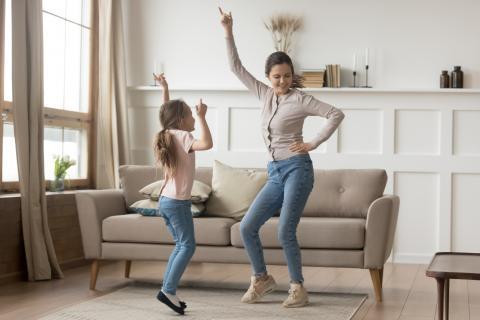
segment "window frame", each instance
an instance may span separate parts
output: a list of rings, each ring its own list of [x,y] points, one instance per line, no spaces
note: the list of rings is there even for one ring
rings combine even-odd
[[[95,168],[94,164],[95,144],[93,121],[93,117],[94,103],[97,101],[92,96],[91,90],[93,81],[92,68],[96,62],[93,60],[92,49],[95,44],[94,13],[94,1],[90,0],[85,0],[90,2],[91,27],[86,27],[90,32],[90,49],[88,54],[90,58],[86,77],[89,79],[89,86],[87,94],[88,100],[88,112],[66,110],[62,109],[43,106],[43,129],[47,126],[60,128],[73,129],[80,129],[86,131],[87,155],[86,157],[87,161],[86,178],[76,179],[65,179],[65,189],[85,189],[93,187],[94,181],[94,172]],[[9,122],[13,123],[14,118],[13,111],[13,102],[4,100],[4,89],[3,76],[5,61],[4,48],[5,50],[5,33],[0,34],[1,45],[3,46],[2,54],[0,58],[0,74],[1,78],[0,99],[0,193],[5,192],[19,192],[19,181],[3,181],[3,128],[4,122]],[[45,180],[45,189],[48,190],[51,180]],[[61,17],[59,18],[69,21],[68,19]],[[42,14],[46,13],[42,9]]]

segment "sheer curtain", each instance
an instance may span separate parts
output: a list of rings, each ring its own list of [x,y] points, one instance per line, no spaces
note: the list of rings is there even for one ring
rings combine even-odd
[[[55,253],[48,223],[45,192],[43,148],[43,41],[42,14],[42,0],[12,0],[12,67],[14,128],[20,185],[23,234],[29,281],[42,280],[63,277]]]
[[[93,56],[92,71],[99,76],[92,79],[92,92],[96,92],[96,109],[95,113],[96,125],[96,172],[95,183],[98,189],[119,187],[118,166],[130,163],[130,154],[128,136],[125,65],[122,16],[121,1],[111,0],[99,0],[94,2],[94,38],[96,43],[92,46]]]

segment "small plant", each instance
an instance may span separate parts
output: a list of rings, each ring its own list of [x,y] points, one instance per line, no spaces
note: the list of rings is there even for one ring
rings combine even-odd
[[[270,31],[274,44],[275,50],[284,52],[290,55],[292,48],[294,35],[296,31],[300,30],[303,26],[303,21],[302,17],[298,16],[294,16],[289,14],[281,14],[270,17],[268,22],[264,23],[266,29]]]
[[[51,188],[52,191],[63,191],[64,189],[64,180],[68,169],[76,164],[75,160],[71,160],[69,156],[55,156],[54,159],[55,159],[54,166],[54,181],[52,181]]]

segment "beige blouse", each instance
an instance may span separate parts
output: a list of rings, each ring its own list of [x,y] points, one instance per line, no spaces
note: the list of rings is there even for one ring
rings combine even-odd
[[[288,147],[295,142],[304,142],[302,132],[304,121],[307,116],[320,116],[327,119],[325,124],[314,139],[308,143],[313,144],[315,148],[328,139],[340,124],[344,117],[343,112],[329,104],[319,101],[312,96],[292,87],[286,95],[277,96],[272,88],[254,78],[244,67],[240,61],[233,37],[226,38],[228,59],[232,71],[246,87],[258,97],[263,103],[263,107],[261,115],[261,125],[262,135],[270,156],[271,160],[283,160],[298,154],[298,152],[291,152]]]

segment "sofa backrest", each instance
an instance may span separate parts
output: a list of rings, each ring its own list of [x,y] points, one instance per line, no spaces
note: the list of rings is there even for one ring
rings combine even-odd
[[[304,212],[304,216],[365,217],[370,204],[376,199],[382,196],[387,182],[387,176],[385,170],[377,169],[351,169],[327,170],[315,169],[315,181],[313,189],[305,208]],[[163,174],[162,169],[150,166],[126,165],[120,167],[120,173],[121,185],[124,191],[127,206],[143,198],[139,192],[141,188],[155,181],[163,179]],[[203,182],[211,186],[212,174],[212,168],[202,167],[196,169],[195,179]]]
[[[372,202],[383,195],[387,180],[387,175],[385,170],[377,169],[353,169],[325,170],[315,169],[314,173],[315,177],[314,187],[304,210],[304,216],[341,217],[346,217],[365,218],[369,207]]]

